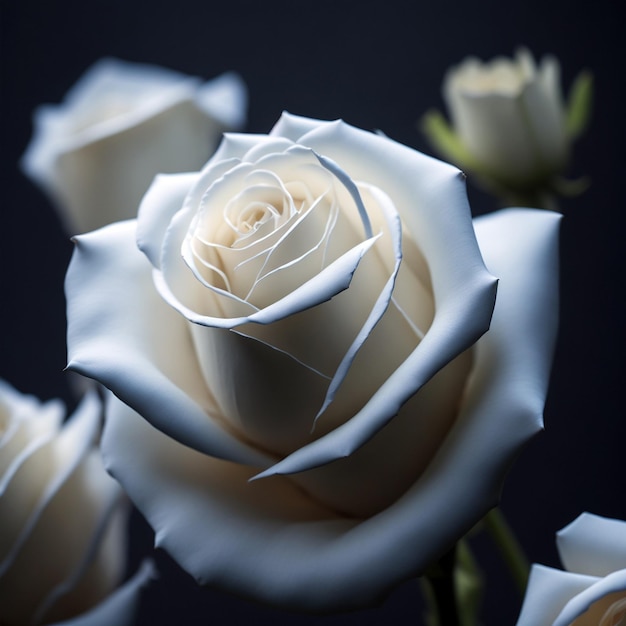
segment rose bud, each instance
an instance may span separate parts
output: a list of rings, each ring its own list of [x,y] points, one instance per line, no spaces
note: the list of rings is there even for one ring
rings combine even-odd
[[[443,94],[451,119],[451,129],[438,111],[431,112],[423,118],[423,128],[435,149],[472,175],[488,189],[508,202],[524,204],[530,206],[549,205],[550,195],[556,193],[578,193],[587,185],[584,181],[566,181],[561,178],[569,161],[572,140],[581,133],[588,121],[591,97],[591,79],[589,74],[582,73],[574,84],[567,108],[564,103],[560,85],[560,67],[556,58],[547,55],[537,67],[531,53],[521,48],[514,59],[499,57],[485,64],[472,56],[449,70],[444,79]]]

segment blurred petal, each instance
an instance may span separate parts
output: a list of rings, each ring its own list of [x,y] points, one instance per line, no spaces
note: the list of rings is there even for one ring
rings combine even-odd
[[[597,578],[563,571],[535,564],[532,567],[525,598],[516,626],[556,626],[556,620],[565,604],[573,597],[597,583]],[[572,623],[566,622],[567,626]]]
[[[606,518],[588,513],[583,513],[567,526],[557,533],[557,545],[562,563],[567,570],[595,576],[605,576],[617,570],[626,569],[626,522],[619,520]]]
[[[156,572],[152,561],[145,561],[135,575],[100,604],[90,611],[76,618],[56,623],[51,626],[132,626],[135,622],[135,614],[139,605],[139,596],[141,589],[147,585],[150,580],[156,577]]]

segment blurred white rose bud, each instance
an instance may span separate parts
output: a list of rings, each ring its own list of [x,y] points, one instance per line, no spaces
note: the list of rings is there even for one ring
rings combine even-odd
[[[0,379],[0,622],[3,626],[58,623],[79,626],[107,624],[123,625],[132,623],[140,588],[152,575],[152,565],[148,563],[125,585],[118,588],[125,570],[127,502],[120,487],[104,470],[99,451],[94,445],[99,440],[101,425],[101,405],[95,393],[87,394],[72,417],[63,425],[64,408],[59,400],[41,403],[31,396],[22,395]]]
[[[114,59],[103,59],[90,68],[67,94],[63,104],[39,106],[34,115],[34,135],[22,159],[23,171],[44,189],[56,205],[66,229],[72,235],[94,229],[112,222],[136,216],[139,202],[156,174],[198,170],[212,154],[223,132],[239,128],[245,121],[247,95],[244,83],[236,74],[228,73],[203,84],[201,80],[159,67],[129,63]]]
[[[583,131],[589,119],[592,87],[590,74],[584,72],[576,79],[566,106],[560,86],[560,68],[558,60],[551,56],[544,57],[538,66],[527,49],[519,49],[514,59],[499,57],[485,64],[474,57],[468,57],[459,65],[450,69],[444,77],[443,94],[451,120],[451,127],[437,110],[427,113],[422,120],[422,127],[433,146],[441,155],[476,177],[479,183],[508,203],[536,206],[551,206],[550,198],[555,194],[576,194],[584,189],[585,181],[566,181],[561,178],[569,162],[572,140]]]

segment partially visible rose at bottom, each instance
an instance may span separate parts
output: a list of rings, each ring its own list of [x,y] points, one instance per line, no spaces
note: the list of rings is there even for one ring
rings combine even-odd
[[[626,626],[626,522],[584,513],[557,534],[557,547],[566,572],[540,565],[533,565],[525,599],[517,626]]]
[[[56,400],[43,403],[31,396],[22,395],[0,379],[0,623],[4,626],[32,624],[65,624],[73,626],[118,626],[132,623],[140,589],[152,575],[152,566],[147,562],[128,583],[116,590],[124,573],[126,547],[125,534],[128,506],[120,487],[104,470],[99,452],[94,445],[99,440],[101,425],[101,403],[94,393],[87,394],[71,418],[63,425],[64,410],[61,402]]]

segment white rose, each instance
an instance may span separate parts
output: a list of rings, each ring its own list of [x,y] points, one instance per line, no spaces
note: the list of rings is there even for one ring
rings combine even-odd
[[[110,397],[103,446],[106,464],[156,530],[157,542],[197,579],[284,606],[320,611],[375,603],[391,586],[419,573],[496,504],[504,474],[520,445],[539,430],[556,327],[556,214],[512,209],[472,222],[461,172],[389,139],[339,122],[324,122],[285,114],[268,136],[229,134],[201,173],[158,177],[142,201],[138,218],[80,237],[67,275],[69,368],[103,382],[117,397]],[[495,280],[484,267],[481,251],[490,270],[501,279],[494,313]],[[493,312],[492,330],[474,345],[487,328]]]
[[[584,513],[557,534],[557,545],[562,562],[567,572],[539,565],[533,565],[525,599],[517,626],[626,626],[626,522]]]
[[[451,128],[437,110],[424,115],[423,128],[436,150],[467,172],[475,175],[489,190],[510,201],[550,204],[549,196],[558,193],[573,195],[582,191],[586,185],[586,180],[566,181],[562,178],[570,155],[572,140],[582,132],[589,119],[591,96],[591,76],[583,71],[574,82],[566,107],[560,85],[560,65],[555,57],[545,56],[538,67],[527,49],[520,49],[513,60],[499,56],[486,64],[471,56],[457,66],[450,68],[444,77],[443,94],[451,120]]]
[[[23,170],[48,193],[57,206],[64,225],[70,234],[87,231],[117,220],[134,217],[141,198],[157,173],[190,171],[200,168],[212,153],[223,131],[240,127],[245,119],[246,89],[240,78],[234,74],[225,74],[202,85],[200,80],[162,68],[110,59],[103,59],[90,68],[69,92],[62,104],[42,106],[34,114],[34,136],[22,160]]]
[[[125,529],[128,507],[120,487],[104,470],[99,452],[95,447],[100,435],[101,405],[95,394],[88,394],[69,421],[62,426],[64,410],[59,400],[43,404],[32,397],[21,394],[0,380],[0,623],[4,625],[46,624],[61,622],[70,626],[124,625],[132,623],[139,591],[152,574],[150,564],[146,565],[124,586],[116,590],[124,572],[126,544]]]

